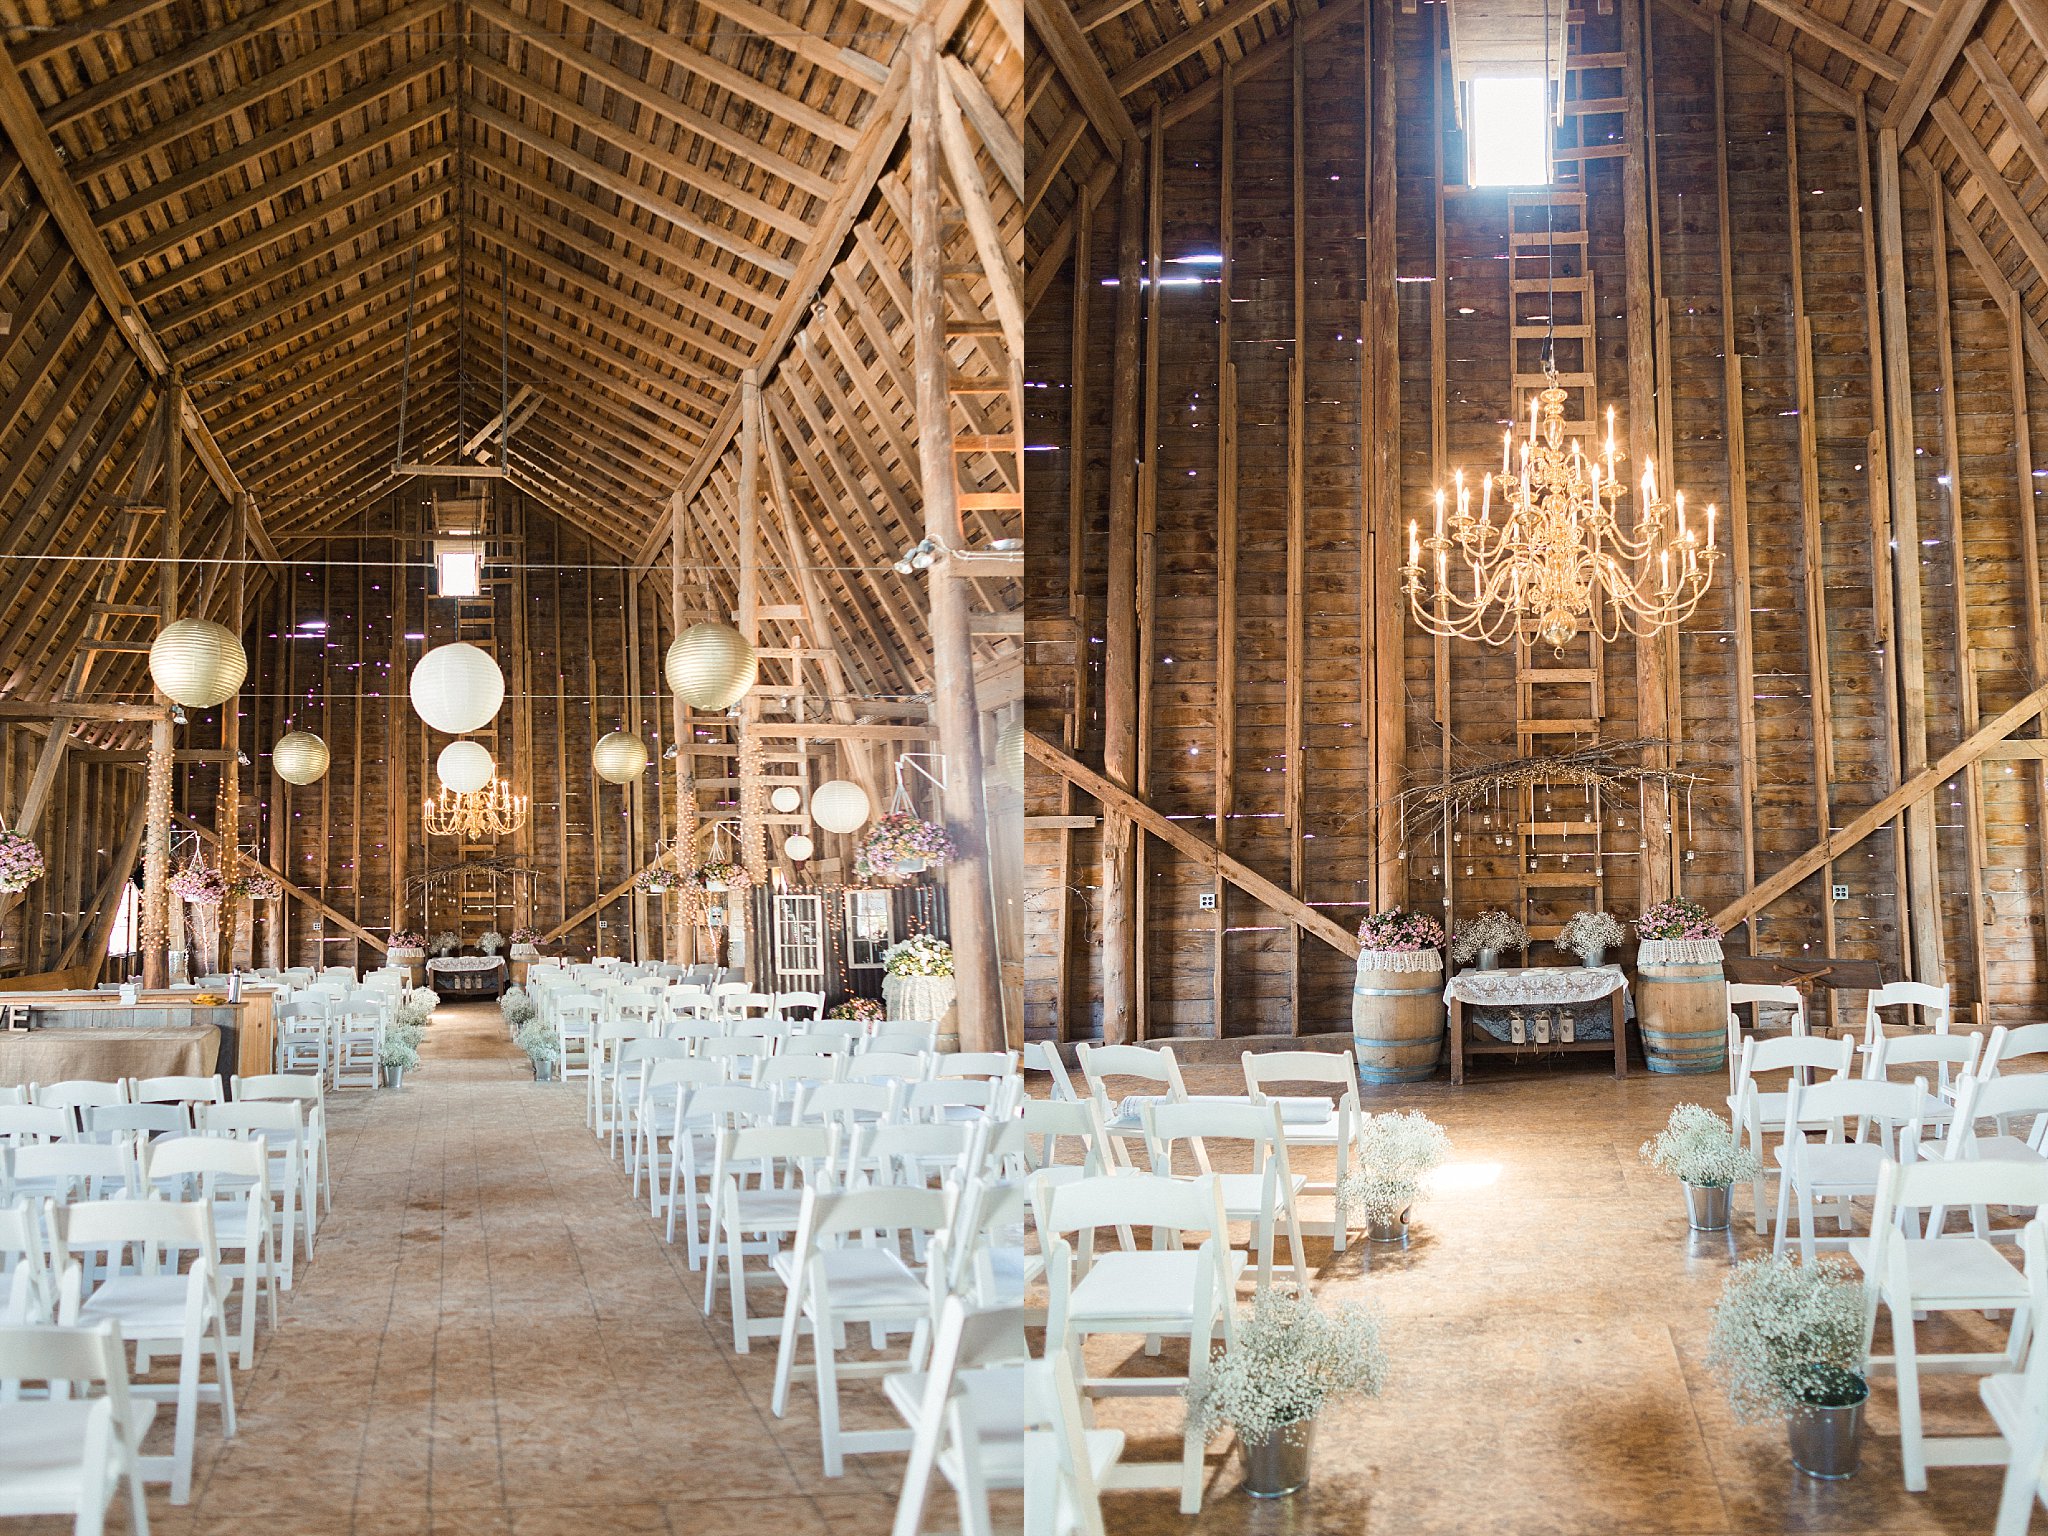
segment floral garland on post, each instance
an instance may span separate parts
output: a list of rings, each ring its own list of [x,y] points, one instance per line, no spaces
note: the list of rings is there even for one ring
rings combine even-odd
[[[258,869],[251,869],[237,874],[228,881],[228,895],[232,898],[246,898],[252,901],[264,901],[276,899],[283,894],[283,885],[279,879],[265,871]]]
[[[750,882],[765,883],[768,873],[767,830],[768,797],[763,754],[758,732],[751,728],[751,722],[743,720],[739,727],[738,766],[740,785],[740,856]]]
[[[46,866],[41,850],[33,838],[11,830],[0,830],[0,893],[18,894],[46,874]]]
[[[958,856],[958,851],[943,827],[906,811],[891,811],[880,818],[860,841],[854,861],[855,875],[862,880],[896,878],[915,871],[908,867],[924,863],[939,867]]]

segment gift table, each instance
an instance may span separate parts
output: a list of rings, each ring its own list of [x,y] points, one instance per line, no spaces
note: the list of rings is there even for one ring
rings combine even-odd
[[[497,998],[503,990],[507,971],[505,958],[494,956],[446,956],[429,959],[425,966],[427,985],[445,999]]]
[[[1449,1012],[1452,1083],[1463,1084],[1467,1055],[1528,1056],[1547,1052],[1612,1053],[1616,1079],[1628,1076],[1626,1019],[1627,981],[1618,965],[1596,967],[1527,967],[1487,971],[1468,969],[1451,977],[1443,993]],[[1524,1040],[1504,1039],[1477,1025],[1476,1016],[1483,1010],[1488,1016],[1522,1014]],[[1606,999],[1610,1006],[1602,1028],[1579,1035],[1577,1006]],[[1571,1010],[1568,1023],[1573,1039],[1562,1039],[1552,1020],[1563,1010]],[[1468,1007],[1475,1017],[1468,1023]]]

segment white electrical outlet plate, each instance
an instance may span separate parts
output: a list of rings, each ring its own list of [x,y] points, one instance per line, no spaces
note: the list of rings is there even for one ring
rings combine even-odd
[[[1214,911],[1217,907],[1217,895],[1214,891],[1201,893],[1199,897],[1199,905],[1201,911]]]
[[[1833,900],[1840,901],[1849,899],[1849,888],[1846,884],[1836,883],[1831,886],[1831,896]]]

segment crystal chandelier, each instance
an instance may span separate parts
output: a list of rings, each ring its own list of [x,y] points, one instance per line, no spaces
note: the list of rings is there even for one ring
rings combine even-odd
[[[526,796],[514,794],[502,778],[479,790],[455,791],[444,788],[422,805],[424,827],[429,836],[462,836],[473,842],[509,835],[525,825],[530,805]]]
[[[1577,434],[1566,443],[1565,391],[1547,346],[1544,361],[1547,386],[1532,397],[1526,437],[1517,448],[1514,430],[1505,435],[1500,473],[1482,477],[1477,517],[1463,470],[1457,472],[1449,506],[1442,488],[1436,494],[1433,535],[1424,540],[1412,519],[1403,583],[1418,622],[1427,632],[1503,644],[1514,638],[1561,647],[1583,628],[1613,642],[1624,631],[1641,637],[1685,620],[1695,610],[1710,583],[1716,560],[1714,506],[1707,507],[1704,537],[1688,520],[1682,492],[1668,505],[1658,493],[1653,465],[1644,471],[1633,530],[1624,528],[1618,515],[1624,492],[1618,473],[1613,408],[1607,410],[1607,437],[1599,456],[1583,450]]]

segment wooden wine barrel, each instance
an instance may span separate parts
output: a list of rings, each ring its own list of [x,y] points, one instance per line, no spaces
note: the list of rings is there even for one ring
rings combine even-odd
[[[1719,961],[1698,964],[1656,962],[1639,965],[1637,1011],[1649,1071],[1661,1074],[1697,1074],[1722,1070],[1726,1061],[1727,1025],[1726,983]]]
[[[1368,970],[1361,967],[1354,987],[1353,1006],[1354,1047],[1360,1080],[1367,1084],[1393,1084],[1425,1080],[1434,1074],[1446,1039],[1442,969],[1423,971]]]

